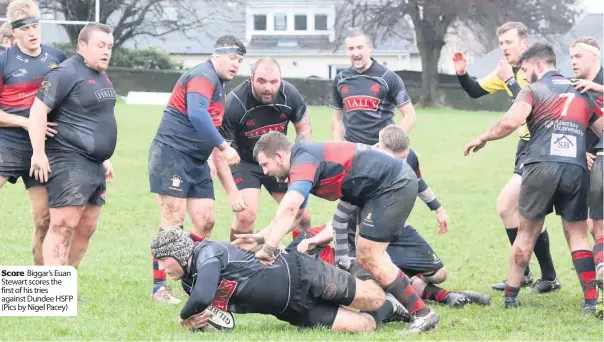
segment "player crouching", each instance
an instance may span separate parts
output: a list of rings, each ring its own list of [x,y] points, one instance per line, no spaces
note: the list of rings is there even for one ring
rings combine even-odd
[[[298,327],[309,327],[326,326],[336,331],[358,332],[375,330],[383,320],[407,314],[405,308],[390,295],[385,295],[382,289],[373,281],[359,281],[348,273],[310,256],[298,253],[280,254],[270,267],[256,259],[254,253],[245,251],[227,243],[205,239],[196,243],[178,227],[163,227],[151,242],[151,252],[158,261],[160,269],[164,271],[174,280],[181,280],[184,289],[190,297],[180,312],[181,327],[192,330],[203,329],[208,323],[208,313],[204,311],[210,306],[219,310],[242,314],[253,313],[271,315]],[[357,312],[344,307],[346,306],[363,311]]]

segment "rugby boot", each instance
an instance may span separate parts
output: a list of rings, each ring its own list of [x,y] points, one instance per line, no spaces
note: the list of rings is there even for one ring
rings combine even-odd
[[[444,303],[449,306],[455,308],[460,308],[464,306],[464,305],[468,303],[467,296],[461,293],[457,292],[450,291],[446,296],[444,299]]]
[[[516,308],[521,306],[520,301],[518,297],[519,296],[510,296],[504,295],[504,306],[506,309],[511,308]]]
[[[532,273],[527,274],[529,275],[524,276],[522,281],[520,285],[520,287],[524,287],[529,286],[534,282],[533,278]],[[505,281],[503,281],[493,285],[491,289],[499,291],[504,291],[506,286]]]
[[[408,324],[405,330],[405,334],[417,334],[428,331],[432,329],[436,328],[439,322],[439,315],[431,309],[428,314],[420,317],[414,315],[412,322]]]
[[[172,295],[171,287],[169,286],[161,286],[152,297],[153,301],[160,303],[172,304],[173,305],[179,304],[182,301]]]
[[[538,279],[532,286],[532,291],[535,293],[546,293],[556,291],[560,289],[561,287],[561,283],[558,277],[554,278],[556,279],[550,281],[548,280]]]
[[[386,293],[386,299],[393,305],[394,311],[387,317],[383,321],[383,323],[394,322],[401,322],[399,321],[407,322],[411,322],[413,317],[403,305],[390,293]]]
[[[490,295],[468,290],[467,291],[463,291],[462,294],[466,296],[468,305],[469,304],[477,304],[486,306],[490,305],[491,301],[491,297]]]

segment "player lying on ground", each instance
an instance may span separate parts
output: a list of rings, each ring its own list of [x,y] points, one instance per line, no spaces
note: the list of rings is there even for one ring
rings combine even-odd
[[[402,233],[387,247],[387,252],[395,265],[411,278],[411,282],[417,293],[421,293],[422,299],[431,300],[454,307],[461,307],[466,304],[473,303],[484,305],[490,305],[490,296],[472,291],[454,292],[435,285],[447,280],[448,274],[441,260],[430,246],[411,225],[405,222],[401,222],[404,226]],[[409,138],[400,126],[389,125],[380,132],[380,141],[378,146],[398,158],[404,159],[413,168],[419,179],[418,195],[436,215],[439,226],[438,235],[448,232],[449,220],[443,208],[429,186],[421,176],[418,157],[413,150],[409,149]],[[355,245],[356,227],[348,227],[347,231],[334,233],[332,224],[326,224],[325,229],[317,228],[302,234],[289,245],[287,250],[297,250],[303,253],[312,251],[312,254],[317,254],[326,262],[333,262],[338,259],[335,253],[340,252],[341,248],[327,248],[328,252],[324,252],[326,245],[330,243],[334,237],[342,237],[341,242],[352,247],[353,251]],[[367,279],[368,273],[362,274],[358,263],[353,263],[350,271],[356,278]],[[347,257],[349,248],[344,248]]]
[[[274,262],[278,246],[283,237],[294,228],[310,193],[318,197],[332,201],[341,200],[352,204],[352,212],[358,206],[362,214],[356,249],[357,259],[362,267],[367,270],[386,291],[394,295],[415,318],[409,329],[413,332],[423,332],[435,327],[439,319],[437,314],[426,306],[410,284],[410,280],[390,259],[386,253],[387,246],[401,233],[401,225],[396,224],[400,220],[405,221],[414,205],[419,181],[410,166],[404,162],[366,145],[347,142],[305,143],[292,144],[286,136],[278,132],[272,132],[265,135],[256,143],[254,154],[265,174],[289,180],[289,188],[277,210],[276,216],[267,228],[253,236],[265,245],[256,253],[256,257],[268,263]]]
[[[299,253],[284,253],[278,256],[272,265],[267,265],[256,259],[254,253],[245,251],[225,242],[206,240],[196,243],[178,227],[163,227],[151,243],[151,252],[158,261],[161,270],[165,271],[173,280],[182,280],[183,289],[190,295],[180,313],[181,325],[189,329],[199,329],[208,323],[200,316],[208,306],[234,313],[254,313],[270,315],[299,327],[311,327],[326,326],[336,331],[358,332],[375,330],[383,320],[407,314],[402,305],[390,295],[385,295],[383,290],[374,282],[357,280],[351,275],[314,257]],[[357,312],[345,307],[363,310]]]
[[[528,48],[528,29],[522,22],[506,22],[496,30],[501,51],[506,59],[498,61],[496,69],[478,82],[467,74],[467,62],[462,52],[458,52],[454,55],[453,62],[460,84],[469,96],[473,98],[479,98],[486,95],[504,91],[513,99],[517,96],[521,89],[528,84],[519,64],[520,55]],[[519,139],[516,152],[514,173],[498,196],[496,205],[498,213],[505,228],[509,240],[512,246],[518,233],[518,207],[521,179],[526,147],[531,136],[525,122],[518,131]],[[556,274],[551,256],[549,238],[547,230],[543,227],[542,232],[536,240],[534,252],[541,269],[541,278],[532,286],[533,292],[544,293],[560,289],[561,283]],[[521,286],[530,286],[533,282],[533,276],[528,266],[526,267]],[[493,285],[493,290],[504,291],[506,282],[502,281]]]
[[[527,147],[520,196],[520,226],[518,236],[512,248],[504,299],[505,308],[518,307],[520,303],[518,296],[524,270],[530,259],[532,249],[538,236],[545,217],[555,209],[561,217],[565,235],[584,294],[584,313],[591,314],[595,312],[597,293],[595,282],[595,267],[592,253],[587,236],[587,198],[589,183],[586,158],[586,130],[589,126],[601,136],[602,128],[601,110],[587,94],[582,94],[571,85],[571,81],[560,74],[556,69],[556,58],[552,47],[548,44],[536,43],[524,52],[521,58],[521,66],[531,84],[522,90],[509,110],[489,131],[467,144],[464,150],[464,155],[480,150],[489,141],[501,139],[512,133],[526,120],[531,134],[531,139]],[[600,117],[592,124],[594,113]]]

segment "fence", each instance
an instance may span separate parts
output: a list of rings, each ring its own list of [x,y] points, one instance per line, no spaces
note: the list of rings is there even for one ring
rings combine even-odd
[[[178,70],[150,70],[119,68],[115,67],[108,70],[118,94],[125,95],[130,91],[165,92],[171,92],[176,82],[184,71]],[[507,110],[511,103],[509,97],[503,92],[491,95],[478,99],[471,99],[461,88],[455,75],[441,75],[439,77],[439,103],[446,107],[463,110],[485,110],[502,112]],[[295,86],[301,93],[308,105],[327,105],[330,99],[332,86],[332,80],[311,78],[299,79],[284,78]],[[417,102],[421,91],[421,73],[410,71],[397,71],[396,73],[402,78],[413,102]],[[238,76],[227,85],[228,90],[233,89],[248,77]]]

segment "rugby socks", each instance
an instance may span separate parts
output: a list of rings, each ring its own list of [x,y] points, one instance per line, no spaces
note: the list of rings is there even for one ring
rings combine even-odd
[[[158,260],[155,258],[153,258],[153,285],[152,294],[155,294],[162,286],[166,286],[166,274],[164,271],[160,271],[159,269]]]
[[[424,289],[421,298],[426,300],[430,300],[441,303],[445,303],[445,299],[447,295],[448,295],[450,291],[432,284],[428,283]]]
[[[549,236],[547,230],[544,230],[538,237],[535,244],[534,249],[534,253],[537,259],[540,266],[541,272],[541,279],[551,281],[555,280],[557,275],[554,267],[550,251],[550,247]]]
[[[360,312],[365,313],[371,315],[374,319],[376,323],[376,326],[379,326],[381,322],[391,315],[394,311],[394,308],[392,304],[389,300],[385,300],[384,304],[377,310],[375,311],[362,311]]]
[[[604,246],[604,236],[597,238],[593,250],[594,261],[596,269],[596,275],[602,269],[604,268],[604,256],[603,252]]]
[[[385,291],[391,293],[407,310],[410,314],[414,314],[417,316],[423,316],[429,313],[429,310],[411,285],[409,277],[399,270],[396,279],[389,285],[385,287]]]
[[[334,231],[334,238],[335,260],[336,264],[339,264],[345,268],[349,268],[351,264],[349,249],[348,230],[349,221],[356,212],[356,207],[346,202],[339,200],[332,222],[332,224]]]
[[[504,295],[510,297],[517,297],[519,293],[520,287],[514,287],[506,284],[506,286],[504,290]]]
[[[572,251],[573,264],[578,276],[584,295],[585,305],[596,305],[597,295],[595,269],[594,259],[592,251],[583,250]]]
[[[515,240],[518,232],[518,228],[516,227],[514,228],[506,228],[506,232],[507,234],[511,245],[513,246]],[[530,268],[527,264],[527,266],[524,272],[524,276],[528,276],[530,273]]]
[[[201,242],[205,239],[197,235],[192,232],[189,234],[191,239],[195,242]]]

